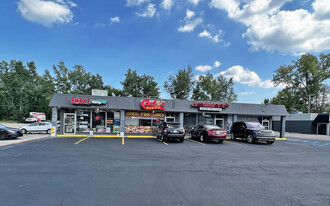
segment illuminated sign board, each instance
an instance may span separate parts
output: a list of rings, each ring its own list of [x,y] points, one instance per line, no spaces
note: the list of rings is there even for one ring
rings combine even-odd
[[[201,103],[196,101],[193,101],[192,106],[193,107],[199,107],[199,110],[204,111],[223,111],[221,110],[229,107],[229,105],[227,104],[217,104],[205,102]]]
[[[165,110],[165,102],[161,100],[151,100],[148,98],[141,101],[141,106],[143,109],[150,110]]]
[[[105,104],[108,102],[105,100],[98,99],[82,98],[71,98],[70,100],[71,104],[78,105],[88,105],[95,104],[100,105]]]

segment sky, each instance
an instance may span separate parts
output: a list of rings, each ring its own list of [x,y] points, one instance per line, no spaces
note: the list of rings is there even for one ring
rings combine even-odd
[[[162,87],[169,75],[175,75],[179,69],[191,67],[196,78],[209,72],[215,76],[222,75],[227,78],[233,78],[235,84],[234,89],[240,103],[261,103],[266,98],[273,98],[283,85],[275,87],[271,80],[276,69],[283,65],[288,65],[305,53],[317,54],[330,52],[330,0],[164,0],[4,0],[0,0],[0,54],[1,60],[9,61],[14,59],[26,62],[34,61],[41,76],[46,69],[50,70],[62,60],[70,70],[75,64],[82,65],[88,72],[101,74],[105,83],[121,90],[120,81],[124,80],[127,69],[137,70],[139,75],[147,74],[153,76],[161,89],[161,98],[171,98]]]

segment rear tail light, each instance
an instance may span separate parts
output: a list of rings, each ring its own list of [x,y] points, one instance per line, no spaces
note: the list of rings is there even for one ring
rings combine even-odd
[[[211,131],[207,131],[208,134],[211,134],[213,132]]]
[[[182,133],[185,133],[185,129],[181,130],[184,132]]]
[[[165,127],[164,132],[167,132],[167,128],[166,129]]]

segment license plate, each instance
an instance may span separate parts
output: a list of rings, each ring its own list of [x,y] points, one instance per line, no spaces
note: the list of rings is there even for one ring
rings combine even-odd
[[[174,130],[173,133],[178,133],[178,131],[176,130]]]
[[[216,131],[216,134],[220,134],[220,131]]]

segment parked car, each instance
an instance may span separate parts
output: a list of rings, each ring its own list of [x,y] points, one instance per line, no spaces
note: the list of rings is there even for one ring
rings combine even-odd
[[[21,130],[23,134],[30,133],[36,133],[47,132],[45,133],[50,134],[51,132],[52,124],[48,122],[35,122],[37,123],[32,123],[32,124],[21,127],[20,130]]]
[[[220,126],[212,125],[198,125],[191,130],[189,135],[191,139],[196,139],[200,141],[200,142],[204,142],[213,140],[217,140],[220,144],[221,143],[226,139],[227,132],[219,127]]]
[[[183,127],[182,127],[180,123],[168,122],[163,122],[157,127],[156,137],[161,139],[162,141],[175,140],[179,140],[180,142],[184,142],[185,135],[185,131]]]
[[[267,130],[258,122],[236,122],[232,125],[231,130],[231,137],[232,139],[241,138],[246,139],[248,143],[253,143],[257,141],[266,141],[267,144],[273,144],[275,141],[275,135],[273,131],[271,130]]]
[[[23,135],[20,129],[11,128],[7,127],[4,125],[0,124],[0,140],[15,139],[18,137],[23,136]]]

